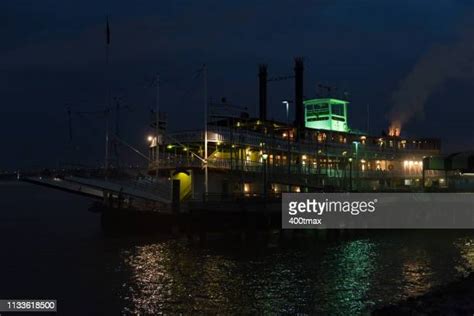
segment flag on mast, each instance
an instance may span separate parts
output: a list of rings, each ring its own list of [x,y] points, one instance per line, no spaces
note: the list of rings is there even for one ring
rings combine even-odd
[[[110,33],[109,20],[107,15],[106,28],[106,42],[108,46],[110,43]]]

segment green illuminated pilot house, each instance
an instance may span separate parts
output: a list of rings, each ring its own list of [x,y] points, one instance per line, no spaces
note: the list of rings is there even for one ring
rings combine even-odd
[[[305,127],[307,128],[343,132],[349,132],[347,116],[347,101],[330,98],[324,99],[311,99],[303,102],[305,110]]]
[[[440,155],[440,143],[439,139],[411,139],[398,136],[372,135],[349,128],[348,106],[356,106],[343,99],[333,97],[304,99],[303,88],[303,60],[295,59],[294,80],[295,88],[294,101],[289,105],[295,108],[295,118],[282,121],[267,119],[267,85],[268,80],[266,64],[259,67],[259,117],[252,117],[246,112],[241,112],[223,101],[221,105],[212,104],[207,126],[207,157],[203,130],[170,132],[161,129],[158,147],[155,141],[150,143],[150,175],[157,172],[165,178],[179,180],[182,185],[179,191],[181,199],[199,199],[206,195],[247,196],[277,195],[283,192],[339,191],[356,190],[360,191],[377,190],[408,189],[417,190],[423,186],[444,185],[444,175],[435,171],[423,174],[423,158]],[[278,102],[273,107],[283,107],[282,103]],[[206,186],[206,168],[208,174]]]

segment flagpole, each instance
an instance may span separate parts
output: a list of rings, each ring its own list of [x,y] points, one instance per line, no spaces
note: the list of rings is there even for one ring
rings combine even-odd
[[[106,22],[106,44],[105,48],[106,60],[106,68],[105,72],[106,76],[106,98],[105,121],[105,160],[104,165],[106,178],[107,174],[109,165],[109,125],[108,120],[110,105],[110,93],[109,70],[109,54],[110,34],[109,21],[107,15]]]

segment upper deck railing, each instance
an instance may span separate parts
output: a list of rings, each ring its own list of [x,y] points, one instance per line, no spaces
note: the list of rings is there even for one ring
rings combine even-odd
[[[275,135],[259,133],[243,129],[233,129],[225,127],[221,127],[211,126],[208,131],[208,142],[213,142],[230,143],[241,146],[262,147],[269,149],[295,152],[303,154],[315,153],[315,151],[321,151],[326,155],[339,155],[344,152],[355,153],[356,149],[352,142],[343,143],[329,140],[325,141],[307,140],[296,141],[292,139],[283,138],[279,135]],[[424,149],[414,148],[408,141],[405,148],[391,147],[386,145],[382,146],[368,142],[364,144],[361,141],[358,145],[360,155],[382,154],[385,156],[393,155],[393,158],[406,155],[420,155],[425,156],[438,154],[439,149],[431,148]],[[204,134],[202,130],[187,131],[172,133],[172,137],[182,143],[196,143],[203,142]]]
[[[378,179],[389,178],[419,178],[423,175],[421,169],[413,170],[403,170],[398,169],[388,170],[362,170],[348,164],[337,167],[318,167],[310,164],[304,165],[292,165],[290,166],[283,164],[272,165],[254,161],[231,161],[230,159],[210,158],[208,161],[208,168],[213,169],[248,173],[265,174],[270,177],[274,176],[297,175],[317,175],[326,177],[345,178],[353,177]],[[183,168],[189,168],[202,169],[203,163],[199,159],[188,156],[171,154],[163,156],[160,162],[160,168],[170,169]],[[435,172],[431,170],[425,170],[425,176],[433,176]]]

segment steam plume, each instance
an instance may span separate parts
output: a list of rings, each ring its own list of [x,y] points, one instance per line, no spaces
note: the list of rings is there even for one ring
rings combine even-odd
[[[421,58],[408,75],[400,84],[399,89],[393,93],[391,100],[393,105],[389,114],[389,118],[391,122],[389,133],[396,132],[395,134],[399,134],[402,126],[417,115],[423,117],[425,104],[430,95],[442,86],[448,79],[468,77],[472,76],[474,67],[474,31],[467,32],[457,40],[449,45],[441,45],[433,47]]]

